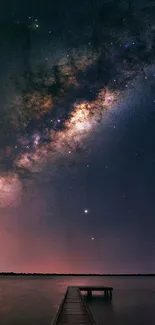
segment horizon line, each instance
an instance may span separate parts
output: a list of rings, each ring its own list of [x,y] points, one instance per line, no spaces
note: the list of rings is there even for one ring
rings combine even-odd
[[[55,273],[57,272],[49,273],[31,272],[0,272],[0,275],[28,275],[39,276],[37,275],[44,276],[50,276],[54,275],[59,276],[155,276],[155,273]]]

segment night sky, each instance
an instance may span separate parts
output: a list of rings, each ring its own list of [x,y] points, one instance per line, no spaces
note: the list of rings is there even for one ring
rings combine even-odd
[[[105,1],[101,0],[53,1],[17,1],[5,0],[0,5],[0,188],[0,272],[114,273],[155,273],[155,239],[154,235],[155,223],[155,52],[155,8],[154,1],[138,1]]]

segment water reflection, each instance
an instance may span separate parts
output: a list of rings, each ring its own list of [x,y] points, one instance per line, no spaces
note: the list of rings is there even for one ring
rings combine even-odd
[[[114,288],[112,301],[107,301],[102,297],[103,293],[93,293],[93,300],[88,300],[87,296],[84,297],[98,325],[103,325],[104,323],[108,323],[108,325],[130,325],[134,324],[147,325],[145,324],[154,325],[155,323],[155,315],[154,311],[155,305],[155,277],[142,277],[138,278],[128,277],[123,278],[111,277],[28,277],[4,277],[0,276],[0,324],[3,325],[49,325],[53,319],[65,292],[68,285],[100,285],[111,286]]]

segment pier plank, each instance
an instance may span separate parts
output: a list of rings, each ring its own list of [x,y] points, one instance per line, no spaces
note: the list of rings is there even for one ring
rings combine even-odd
[[[68,288],[65,295],[63,300],[59,308],[55,318],[52,324],[53,325],[96,325],[95,321],[93,317],[90,312],[90,311],[83,298],[78,287],[68,287]]]

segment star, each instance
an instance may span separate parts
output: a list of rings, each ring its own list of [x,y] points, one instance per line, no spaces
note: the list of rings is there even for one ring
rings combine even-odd
[[[85,209],[84,212],[86,215],[88,213],[88,209]]]

